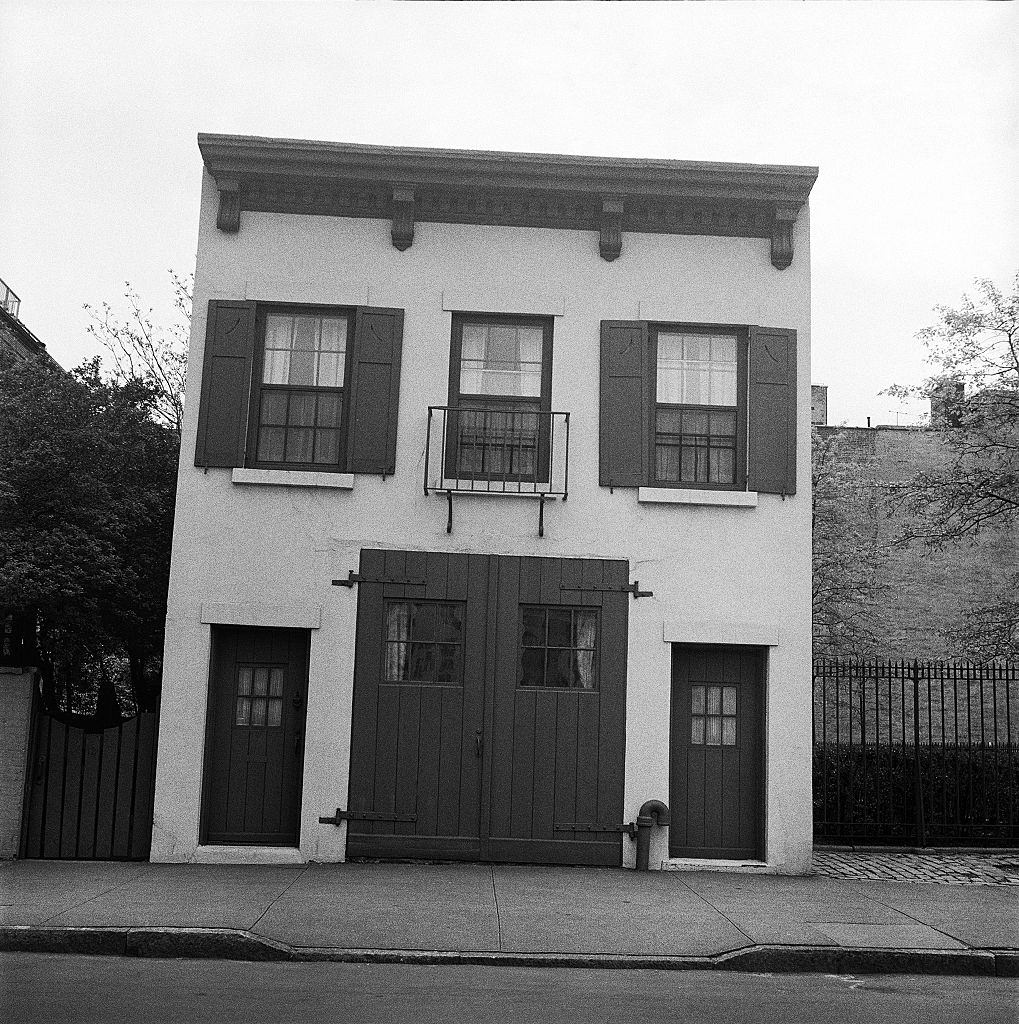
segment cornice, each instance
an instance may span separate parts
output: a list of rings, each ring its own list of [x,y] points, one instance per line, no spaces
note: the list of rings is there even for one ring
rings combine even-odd
[[[239,230],[242,210],[393,219],[393,244],[402,251],[412,245],[414,223],[423,221],[577,228],[599,232],[601,256],[609,261],[621,255],[625,231],[772,238],[772,262],[781,269],[792,261],[792,225],[818,174],[810,167],[387,147],[295,140],[200,134],[198,141],[205,165],[218,184],[221,199],[217,225],[226,232]]]

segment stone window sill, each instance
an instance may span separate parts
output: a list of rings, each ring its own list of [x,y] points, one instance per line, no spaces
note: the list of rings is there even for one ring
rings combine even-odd
[[[232,483],[237,484],[249,484],[298,487],[328,488],[350,490],[354,489],[354,475],[346,473],[260,469],[234,468],[232,472]]]
[[[638,492],[638,501],[642,503],[655,503],[745,508],[756,508],[758,504],[758,495],[756,491],[735,491],[683,488],[639,487]]]

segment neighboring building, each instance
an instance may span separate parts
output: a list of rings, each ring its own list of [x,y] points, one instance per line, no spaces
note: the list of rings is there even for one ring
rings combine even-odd
[[[20,321],[20,298],[0,279],[0,359],[5,356],[20,359],[41,356],[50,359],[44,344]]]
[[[650,798],[671,805],[671,827],[655,831],[651,863],[695,856],[764,862],[772,871],[805,872],[811,855],[810,323],[808,198],[816,168],[408,149],[206,135],[194,308],[166,634],[152,854],[154,861],[333,861],[355,856],[617,865],[634,861],[633,843],[620,830]]]
[[[816,426],[821,425],[827,425],[827,393],[828,389],[826,385],[811,384],[811,423]]]
[[[842,435],[841,454],[857,467],[869,495],[865,516],[875,537],[887,544],[881,568],[882,580],[886,586],[875,610],[875,630],[882,638],[880,647],[863,651],[854,649],[837,652],[840,656],[936,659],[963,659],[980,653],[966,649],[957,638],[968,610],[997,603],[1008,592],[1019,562],[1019,536],[1014,528],[991,523],[973,538],[932,548],[918,541],[908,545],[895,542],[912,524],[912,517],[903,500],[887,501],[897,485],[905,484],[920,472],[935,472],[945,467],[951,454],[949,432],[959,424],[959,406],[963,399],[962,389],[952,388],[932,395],[930,426],[879,425],[872,427],[816,426],[821,438]]]

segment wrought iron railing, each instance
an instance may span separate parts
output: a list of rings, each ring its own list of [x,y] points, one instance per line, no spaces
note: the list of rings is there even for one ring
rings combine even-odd
[[[429,406],[425,449],[424,492],[445,495],[449,503],[447,533],[452,531],[453,494],[501,494],[537,497],[539,504],[539,536],[543,535],[545,501],[568,498],[570,412],[542,411],[523,401],[486,404],[473,400],[455,406]]]
[[[840,842],[949,843],[989,846],[1019,840],[1019,753],[1015,728],[1019,709],[1019,664],[977,664],[969,662],[919,662],[822,659],[813,663],[813,790],[815,839]]]
[[[14,317],[18,317],[20,306],[20,300],[16,294],[0,279],[0,305],[9,313]]]

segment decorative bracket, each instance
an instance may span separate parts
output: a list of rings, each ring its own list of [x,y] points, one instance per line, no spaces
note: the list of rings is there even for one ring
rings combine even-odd
[[[219,205],[217,217],[217,228],[222,231],[230,233],[235,233],[239,231],[240,221],[240,182],[236,179],[221,179],[217,182],[219,189]]]
[[[603,199],[601,216],[599,249],[601,257],[607,261],[613,261],[620,256],[622,243],[621,234],[621,221],[623,210],[623,200],[609,199]]]
[[[393,246],[403,252],[413,244],[415,223],[414,219],[415,211],[414,190],[409,188],[395,188],[393,191],[391,237]]]
[[[794,204],[776,204],[771,240],[771,262],[777,269],[782,270],[790,266],[793,260],[793,226],[797,217],[799,207]]]

